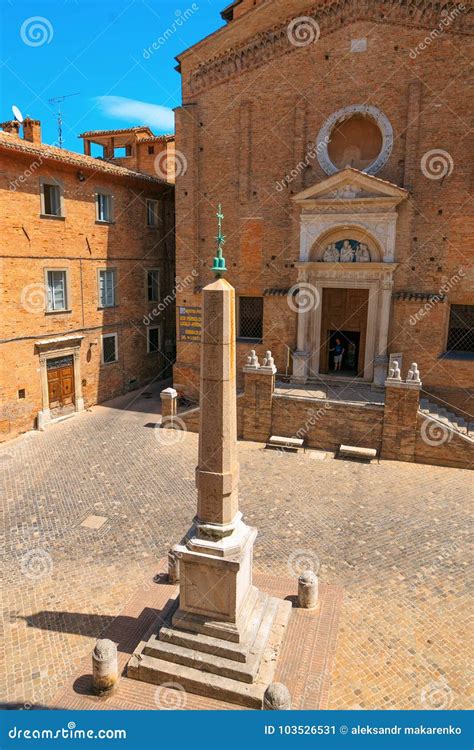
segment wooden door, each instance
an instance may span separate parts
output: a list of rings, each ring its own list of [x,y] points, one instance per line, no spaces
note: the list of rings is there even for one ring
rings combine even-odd
[[[365,353],[367,326],[368,305],[369,293],[367,289],[340,288],[324,288],[322,304],[320,373],[329,373],[329,354],[331,334],[336,331],[359,332],[360,334],[357,367],[357,377],[363,377],[365,362]]]
[[[68,405],[74,403],[74,374],[73,355],[65,357],[47,360],[48,389],[49,397],[49,407],[52,409]]]

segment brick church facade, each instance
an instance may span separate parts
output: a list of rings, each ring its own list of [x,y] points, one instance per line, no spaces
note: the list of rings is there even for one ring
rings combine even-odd
[[[198,397],[200,347],[198,334],[202,286],[209,281],[215,242],[215,206],[223,203],[227,277],[237,294],[237,358],[243,386],[242,368],[251,348],[261,357],[270,348],[280,376],[295,385],[336,379],[359,382],[382,391],[392,362],[398,360],[403,378],[416,361],[422,376],[424,397],[468,419],[474,407],[474,334],[472,176],[472,97],[468,90],[468,61],[472,55],[472,9],[465,4],[408,0],[292,0],[291,5],[285,0],[238,0],[223,11],[226,25],[179,56],[183,102],[176,114],[176,149],[186,158],[187,168],[176,179],[177,245],[177,280],[195,272],[196,282],[177,295],[177,360],[174,370],[174,387],[192,397]],[[336,366],[340,348],[343,352],[339,372]]]
[[[114,131],[95,131],[84,134],[85,155],[42,143],[40,122],[26,118],[21,135],[19,121],[4,122],[0,134],[0,233],[0,441],[75,414],[90,406],[169,375],[174,355],[175,338],[174,279],[174,187],[163,172],[170,138],[154,136],[148,128]],[[90,156],[90,142],[103,146],[104,154],[99,159]],[[125,157],[115,148],[128,151]]]

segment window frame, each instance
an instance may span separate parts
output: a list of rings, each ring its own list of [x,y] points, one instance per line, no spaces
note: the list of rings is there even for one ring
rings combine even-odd
[[[472,304],[457,301],[455,302],[450,302],[448,306],[447,314],[446,333],[445,338],[444,357],[455,359],[457,358],[462,359],[469,359],[474,358],[474,351],[470,351],[469,349],[455,349],[449,347],[449,342],[451,331],[451,323],[453,312],[453,307],[474,307]]]
[[[95,206],[96,224],[107,225],[115,223],[114,220],[114,197],[113,192],[107,189],[98,188],[95,192],[94,197],[95,202]],[[99,196],[106,197],[109,208],[109,219],[101,219],[99,216]]]
[[[62,181],[52,177],[39,177],[40,203],[40,218],[43,218],[57,220],[64,220],[66,216],[64,196],[64,187]],[[58,189],[59,197],[59,214],[52,214],[46,213],[45,186],[54,187]]]
[[[264,297],[261,295],[248,295],[244,294],[238,296],[238,315],[237,319],[238,327],[237,341],[256,343],[262,343],[263,339],[264,331]],[[241,335],[241,299],[257,299],[261,300],[261,337],[247,337]]]
[[[115,364],[119,361],[118,332],[113,333],[101,334],[101,364],[104,366]],[[105,361],[104,356],[104,339],[109,338],[115,338],[115,359],[112,361]]]
[[[158,354],[162,354],[162,326],[158,324],[159,325],[151,325],[147,326],[147,334],[146,338],[147,342],[147,354],[151,354],[155,355]],[[150,345],[150,337],[149,335],[151,330],[158,330],[158,348],[155,350],[151,350]]]
[[[159,210],[158,212],[160,202],[159,199],[155,199],[147,198],[146,201],[146,226],[152,229],[158,229],[160,222],[159,214]],[[149,204],[155,204],[157,210],[155,216],[157,222],[153,224],[149,223]]]
[[[118,306],[118,273],[116,267],[101,267],[97,269],[97,279],[98,301],[98,309],[102,310],[114,308]],[[113,273],[114,278],[113,289],[113,296],[114,294],[113,304],[102,304],[101,295],[101,287],[100,280],[102,272]]]
[[[152,304],[159,303],[161,299],[161,269],[156,267],[145,269],[145,298],[148,304]],[[158,273],[158,297],[155,299],[149,299],[149,290],[148,275],[151,273]]]
[[[70,300],[69,268],[60,267],[44,267],[44,274],[45,298],[45,314],[55,314],[67,312],[71,311]],[[50,296],[49,276],[50,273],[60,273],[64,274],[64,307],[60,308],[50,307],[49,300]]]

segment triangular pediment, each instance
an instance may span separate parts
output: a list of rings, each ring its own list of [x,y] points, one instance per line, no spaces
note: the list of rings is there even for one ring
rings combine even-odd
[[[347,201],[376,203],[381,202],[396,205],[407,197],[408,193],[405,189],[387,181],[350,167],[337,173],[306,189],[293,197],[294,201],[301,204],[319,204],[343,202],[347,205]]]

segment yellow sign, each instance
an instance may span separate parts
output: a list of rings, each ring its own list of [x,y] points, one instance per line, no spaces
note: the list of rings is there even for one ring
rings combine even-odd
[[[179,337],[181,341],[197,342],[201,342],[201,329],[202,315],[200,307],[179,307]]]

